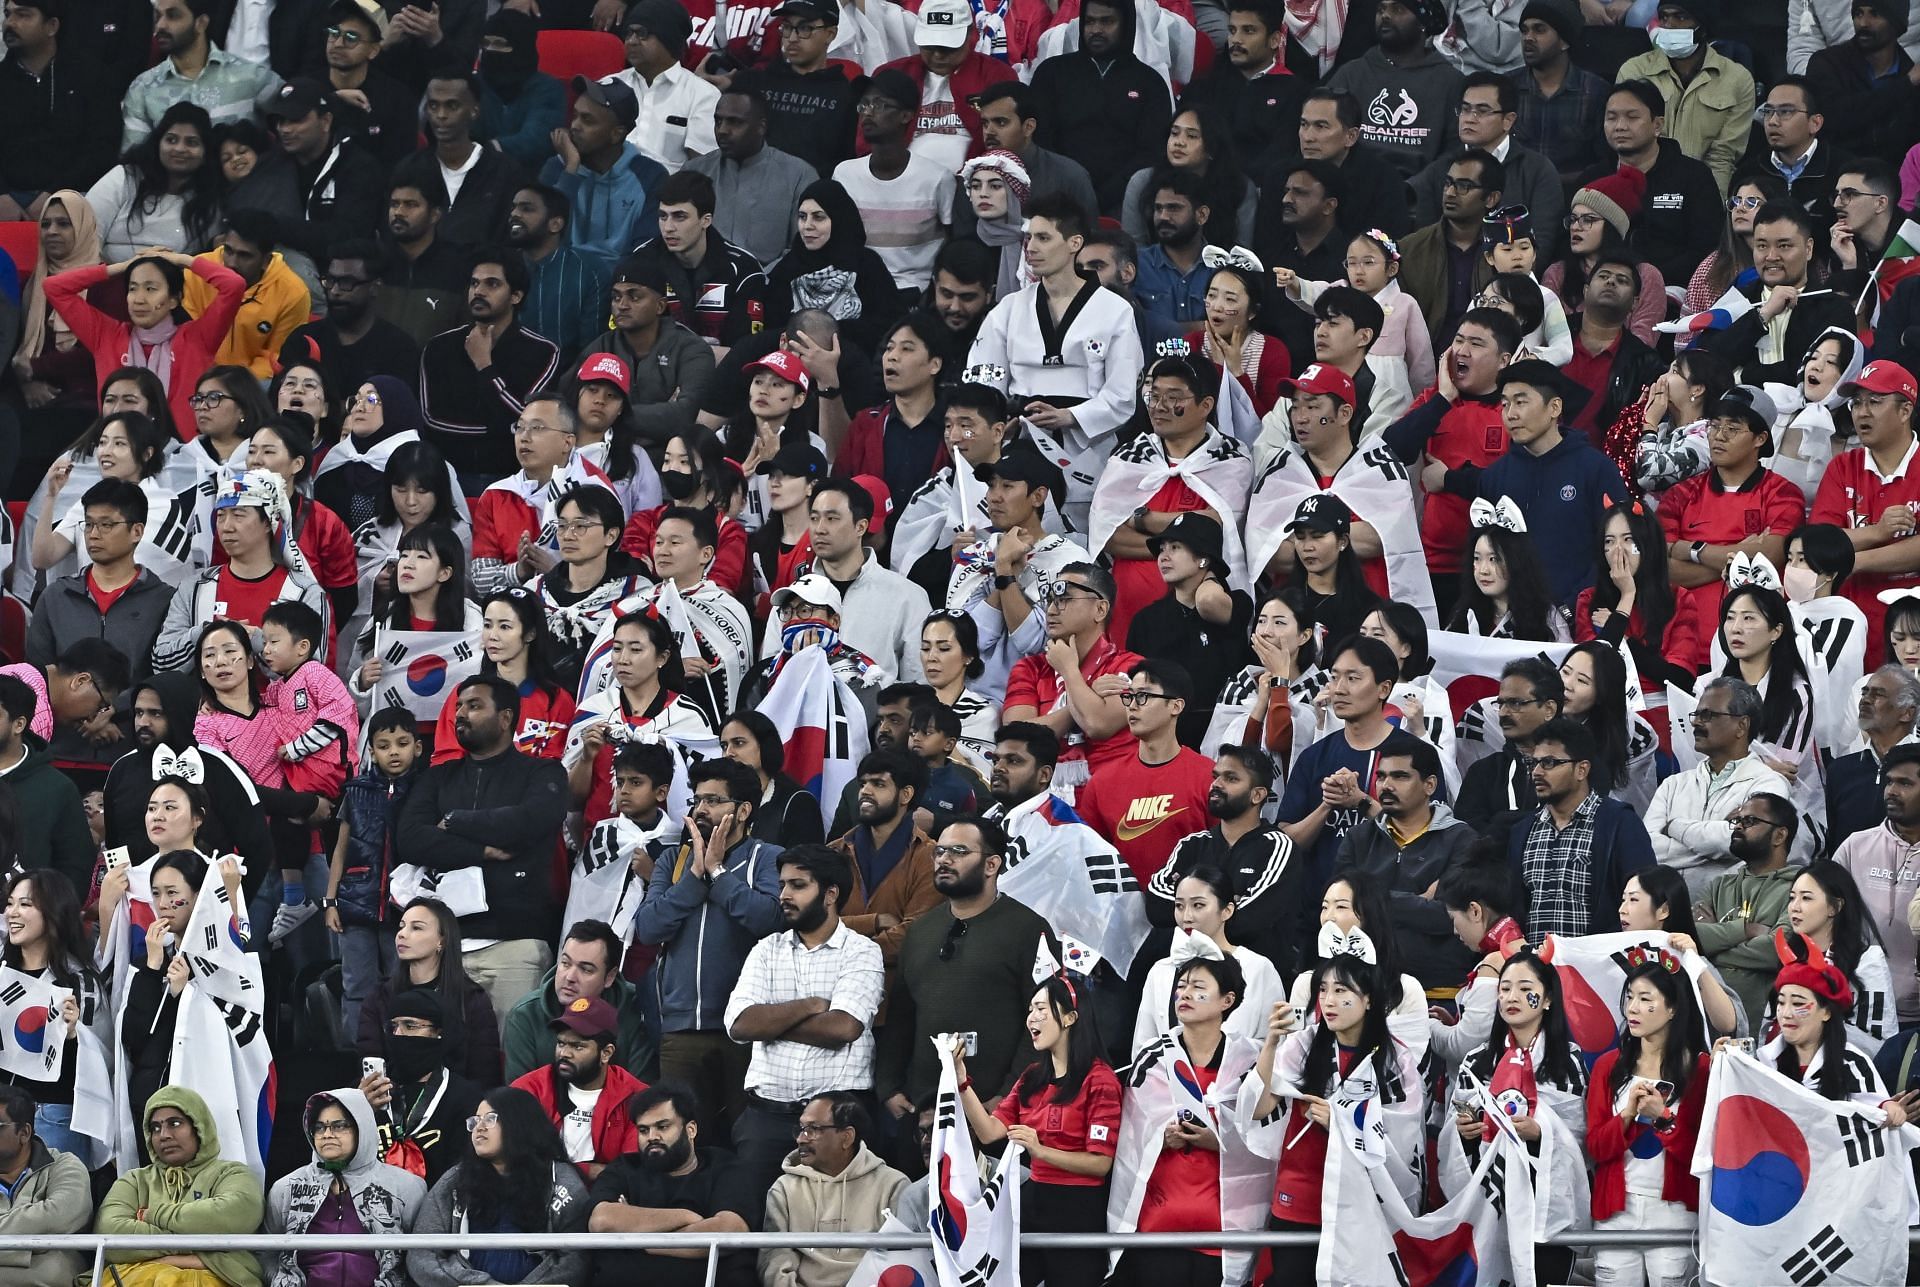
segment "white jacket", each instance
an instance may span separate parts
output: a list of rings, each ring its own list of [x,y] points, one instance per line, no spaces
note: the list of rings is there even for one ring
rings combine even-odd
[[[1726,820],[1735,808],[1756,792],[1770,792],[1790,799],[1790,788],[1785,779],[1753,754],[1731,762],[1716,776],[1705,761],[1660,782],[1644,818],[1658,863],[1683,871],[1691,896],[1699,897],[1715,877],[1731,869],[1736,861],[1729,852],[1733,826]]]

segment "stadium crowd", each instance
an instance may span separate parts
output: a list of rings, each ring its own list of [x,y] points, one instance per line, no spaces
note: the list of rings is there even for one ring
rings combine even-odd
[[[330,1234],[790,1232],[805,1246],[719,1255],[722,1287],[867,1287],[876,1269],[832,1235],[927,1226],[951,1192],[928,1158],[943,1130],[1018,1159],[1026,1231],[1194,1233],[1192,1249],[1026,1252],[1024,1287],[1195,1287],[1367,1281],[1341,1157],[1365,1152],[1384,1211],[1452,1212],[1510,1156],[1539,1198],[1531,1280],[1670,1287],[1719,1276],[1712,1210],[1731,1211],[1779,1281],[1844,1281],[1863,1234],[1903,1249],[1907,1204],[1862,1202],[1841,1235],[1713,1197],[1770,1138],[1816,1188],[1828,1154],[1731,1108],[1733,1078],[1834,1104],[1849,1165],[1888,1155],[1906,1196],[1920,1103],[1920,214],[1920,38],[1906,0],[164,0],[6,0],[0,84],[0,927],[0,1287],[70,1283],[87,1257],[7,1245],[36,1232],[207,1236],[200,1253],[112,1252],[114,1287],[708,1283],[704,1253],[334,1250]],[[1321,1236],[1253,1255],[1204,1249],[1204,1234],[1265,1228]],[[1585,1229],[1704,1232],[1699,1246],[1576,1246]],[[299,1232],[300,1248],[254,1257],[220,1237]]]

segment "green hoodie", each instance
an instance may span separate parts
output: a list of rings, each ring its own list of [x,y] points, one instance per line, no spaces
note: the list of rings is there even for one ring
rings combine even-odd
[[[193,1091],[171,1084],[152,1095],[140,1120],[142,1129],[157,1108],[173,1107],[193,1123],[200,1146],[192,1163],[181,1167],[164,1167],[155,1163],[124,1173],[115,1181],[99,1208],[96,1231],[103,1234],[252,1234],[260,1228],[265,1203],[261,1183],[244,1163],[220,1159],[217,1128],[203,1100]],[[261,1287],[262,1277],[258,1260],[249,1252],[199,1252],[207,1268],[232,1287]],[[175,1253],[127,1250],[110,1252],[107,1259],[117,1263],[140,1262]]]
[[[1770,871],[1755,874],[1744,866],[1713,879],[1701,901],[1711,913],[1711,919],[1695,916],[1699,949],[1714,963],[1746,1008],[1751,1031],[1758,1032],[1765,1016],[1767,999],[1780,964],[1772,936],[1773,929],[1786,925],[1788,898],[1794,880],[1803,869],[1789,864]],[[1752,922],[1767,931],[1762,936],[1749,938],[1745,927]]]

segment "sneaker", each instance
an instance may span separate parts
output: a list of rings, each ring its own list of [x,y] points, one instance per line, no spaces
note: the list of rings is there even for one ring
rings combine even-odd
[[[281,904],[276,910],[274,920],[269,933],[269,943],[277,945],[317,913],[319,909],[313,904],[304,902],[296,905]]]

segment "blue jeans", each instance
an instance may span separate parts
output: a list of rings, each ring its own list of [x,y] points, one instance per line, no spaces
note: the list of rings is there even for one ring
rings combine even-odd
[[[86,1138],[75,1133],[71,1127],[73,1109],[71,1104],[41,1104],[36,1107],[34,1119],[35,1134],[51,1149],[76,1154],[84,1163],[87,1159],[90,1143]]]
[[[361,1005],[393,974],[398,964],[392,931],[369,926],[346,924],[337,939],[342,971],[343,990],[342,1019],[347,1040],[351,1044],[357,1037]]]

